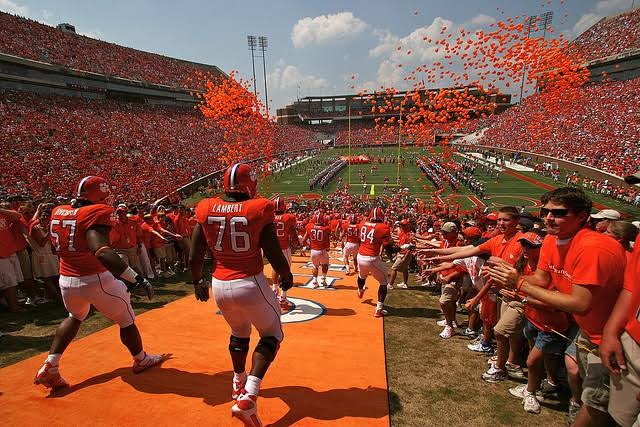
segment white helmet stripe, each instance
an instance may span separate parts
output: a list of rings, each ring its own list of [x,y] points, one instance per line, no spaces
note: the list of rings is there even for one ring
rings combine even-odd
[[[82,190],[84,183],[89,179],[93,177],[91,176],[87,176],[81,180],[78,186],[77,195],[77,197],[80,197],[81,195]]]
[[[230,175],[229,181],[230,189],[235,189],[235,175],[237,170],[240,165],[240,163],[236,163],[232,168]]]

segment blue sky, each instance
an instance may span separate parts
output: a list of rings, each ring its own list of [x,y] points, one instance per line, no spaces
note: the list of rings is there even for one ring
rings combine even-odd
[[[347,1],[276,0],[272,1],[202,1],[134,0],[88,1],[0,0],[0,10],[25,16],[52,25],[64,22],[72,23],[79,33],[138,49],[215,65],[225,71],[238,70],[243,78],[251,78],[251,60],[245,39],[248,34],[268,36],[269,42],[266,59],[267,76],[271,113],[300,96],[353,93],[352,84],[360,88],[372,88],[381,85],[402,87],[402,70],[396,66],[401,61],[411,66],[411,60],[429,63],[429,53],[416,43],[425,34],[438,34],[441,26],[462,26],[466,29],[482,28],[507,16],[539,14],[547,10],[554,10],[554,27],[573,38],[600,18],[629,8],[633,0],[540,0],[536,1],[478,0],[418,1],[414,0],[382,1],[373,0]],[[414,58],[399,58],[395,50],[396,45],[414,46]],[[256,64],[259,91],[263,93],[262,64],[259,57]]]

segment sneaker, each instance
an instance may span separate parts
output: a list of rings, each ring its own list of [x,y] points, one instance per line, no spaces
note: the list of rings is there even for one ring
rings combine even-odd
[[[397,288],[403,289],[407,289],[408,287],[406,283],[402,282],[398,284],[397,283]]]
[[[387,289],[389,290],[393,290],[394,288],[391,284],[387,284]]]
[[[358,298],[362,299],[363,296],[366,289],[366,287],[361,288],[363,289],[357,288],[357,292]]]
[[[582,405],[577,403],[572,400],[570,400],[569,405],[567,419],[568,425],[571,426],[574,422],[577,415]]]
[[[323,287],[327,287],[327,284],[326,279],[322,279],[320,283],[320,286]]]
[[[506,372],[498,368],[493,364],[486,372],[481,375],[481,379],[487,382],[492,383],[496,383],[506,380],[507,376]]]
[[[236,381],[234,377],[232,380],[232,397],[235,401],[236,400],[240,397],[244,390],[244,386],[246,385],[247,377],[247,375],[244,375],[244,379],[240,381]]]
[[[24,305],[29,306],[36,307],[37,305],[35,299],[34,299],[27,297],[24,303]]]
[[[472,340],[470,344],[473,345],[475,345],[481,342],[482,338],[483,337],[479,334],[477,337]]]
[[[282,310],[283,309],[288,309],[291,305],[291,304],[287,299],[283,297],[279,297],[279,304]]]
[[[378,318],[386,316],[388,313],[388,311],[383,309],[376,309],[374,313],[374,317]]]
[[[45,362],[38,372],[34,379],[34,384],[38,385],[42,385],[55,391],[56,390],[70,386],[61,376],[58,370],[58,367],[53,367],[50,362]]]
[[[446,320],[444,319],[437,321],[437,325],[442,327],[447,326]],[[452,323],[452,324],[454,328],[457,328],[457,324],[454,320]]]
[[[521,384],[517,386],[509,389],[509,393],[513,396],[522,399],[524,399],[527,392],[527,384]],[[544,396],[543,398],[542,393],[539,389],[535,393],[535,395],[539,402],[545,401],[544,400]]]
[[[443,331],[439,334],[440,338],[446,339],[450,338],[456,334],[454,328],[453,328],[449,326],[444,326],[444,327]]]
[[[520,366],[509,363],[511,362],[506,362],[505,366],[508,376],[513,379],[527,379],[527,375],[525,374]]]
[[[498,357],[497,355],[494,355],[487,359],[487,364],[489,365],[497,363]]]
[[[236,401],[232,408],[232,417],[236,417],[246,425],[244,426],[258,427],[262,427],[263,425],[257,414],[257,396],[250,394],[242,394]]]
[[[549,383],[548,379],[544,379],[541,383],[541,387],[540,388],[543,395],[549,397],[557,397],[559,389],[560,389],[560,385],[556,385]]]
[[[473,339],[477,337],[478,335],[478,334],[475,330],[467,328],[465,328],[461,334],[461,335],[470,339]]]
[[[140,361],[134,360],[133,368],[133,372],[137,374],[142,372],[154,366],[161,364],[165,359],[164,355],[152,355],[145,353],[145,357]]]
[[[541,411],[541,407],[539,402],[535,395],[535,394],[525,391],[523,402],[523,406],[525,411],[530,413],[539,414]]]

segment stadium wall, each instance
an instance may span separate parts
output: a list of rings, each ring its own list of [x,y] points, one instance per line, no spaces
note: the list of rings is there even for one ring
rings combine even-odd
[[[82,97],[92,99],[117,99],[129,102],[136,102],[152,104],[158,104],[191,108],[197,103],[197,99],[190,95],[191,91],[160,85],[114,77],[63,67],[0,53],[0,89],[26,91],[45,94]]]
[[[592,61],[586,64],[591,73],[590,82],[600,82],[604,80],[629,80],[640,76],[640,48],[632,51]]]

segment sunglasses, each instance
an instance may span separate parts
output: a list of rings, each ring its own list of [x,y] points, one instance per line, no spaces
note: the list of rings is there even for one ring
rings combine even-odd
[[[544,208],[540,208],[540,216],[541,218],[545,217],[550,213],[555,217],[564,217],[568,215],[570,211],[568,210],[570,209],[562,208],[550,209]]]

